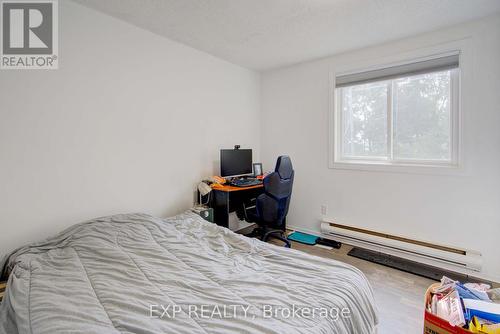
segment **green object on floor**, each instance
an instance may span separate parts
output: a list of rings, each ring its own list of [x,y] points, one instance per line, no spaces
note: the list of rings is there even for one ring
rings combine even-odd
[[[301,243],[311,245],[315,245],[318,239],[318,237],[316,236],[300,232],[294,232],[287,236],[288,241],[289,240],[296,241]]]

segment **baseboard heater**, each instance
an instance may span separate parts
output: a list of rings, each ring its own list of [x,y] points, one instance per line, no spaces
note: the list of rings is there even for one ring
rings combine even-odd
[[[441,268],[468,274],[472,271],[481,271],[482,258],[480,252],[449,246],[441,245],[424,241],[411,239],[406,237],[384,233],[336,223],[324,218],[321,227],[322,235],[326,238],[331,239],[355,246],[376,251]]]

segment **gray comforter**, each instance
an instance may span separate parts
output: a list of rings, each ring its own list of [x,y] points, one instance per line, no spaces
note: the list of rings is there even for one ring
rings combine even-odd
[[[54,238],[19,249],[4,261],[5,271],[10,274],[6,296],[0,307],[0,333],[100,333],[373,333],[377,321],[372,291],[364,275],[354,267],[335,261],[312,256],[302,252],[272,245],[244,237],[205,221],[195,214],[185,213],[169,219],[161,219],[143,214],[118,215],[96,219],[73,226]]]

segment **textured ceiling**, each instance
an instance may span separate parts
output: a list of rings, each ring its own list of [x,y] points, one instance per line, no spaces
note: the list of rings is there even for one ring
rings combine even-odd
[[[500,0],[73,0],[79,3],[169,38],[237,64],[256,70],[266,70],[409,36],[500,12]]]

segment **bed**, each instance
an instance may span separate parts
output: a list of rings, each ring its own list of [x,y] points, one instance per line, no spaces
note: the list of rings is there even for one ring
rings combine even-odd
[[[144,214],[117,215],[95,219],[72,226],[53,238],[21,248],[6,257],[0,264],[4,274],[10,276],[5,297],[0,307],[0,333],[100,333],[344,333],[375,333],[377,318],[372,290],[366,278],[358,269],[340,262],[309,255],[303,252],[269,244],[242,236],[204,220],[194,213],[187,212],[171,218],[163,219]]]

